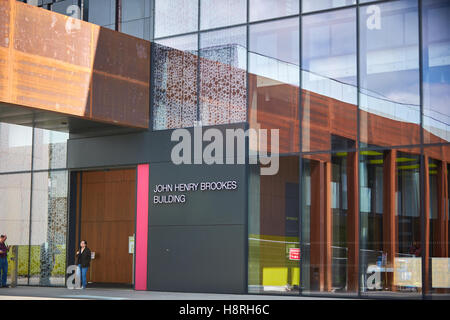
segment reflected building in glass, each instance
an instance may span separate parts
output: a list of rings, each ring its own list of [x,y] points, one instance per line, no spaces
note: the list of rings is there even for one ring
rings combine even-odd
[[[86,1],[34,1],[40,7],[73,17],[73,6],[79,7],[79,19],[151,42],[148,94],[148,128],[101,128],[50,130],[40,125],[21,125],[2,116],[0,122],[0,209],[0,220],[20,262],[18,283],[32,285],[65,285],[65,266],[72,264],[74,247],[81,237],[93,235],[101,227],[106,238],[114,230],[113,222],[128,218],[118,213],[102,220],[100,214],[108,196],[129,189],[131,202],[122,207],[133,212],[128,236],[134,236],[138,245],[145,243],[144,256],[133,255],[133,279],[122,280],[119,270],[107,280],[94,273],[93,282],[117,282],[131,284],[138,290],[158,290],[384,298],[405,298],[450,297],[449,215],[450,117],[450,2],[445,0],[319,0],[130,0]],[[169,160],[175,129],[197,130],[211,128],[224,132],[230,129],[278,130],[279,142],[259,143],[246,139],[246,157],[268,154],[279,158],[277,174],[261,175],[262,164],[175,166]],[[210,181],[223,179],[236,180],[239,186],[235,194],[219,192],[205,193],[182,206],[173,204],[164,206],[152,203],[155,184]],[[99,271],[102,257],[100,238],[93,242]],[[140,198],[141,183],[150,187],[146,197]],[[93,191],[105,198],[86,200]],[[124,169],[112,177],[106,172]],[[141,203],[148,205],[140,217]],[[120,43],[110,41],[111,50]],[[128,98],[137,92],[126,91]]]

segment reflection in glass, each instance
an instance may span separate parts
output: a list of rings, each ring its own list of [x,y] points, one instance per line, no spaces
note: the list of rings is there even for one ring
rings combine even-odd
[[[276,176],[260,175],[260,166],[251,166],[249,174],[249,251],[248,290],[252,293],[261,293],[266,292],[286,294],[299,294],[299,261],[301,254],[299,250],[299,235],[298,231],[299,221],[299,164],[298,157],[280,157],[280,168]]]
[[[61,132],[42,129],[34,128],[34,139],[33,162],[33,170],[53,169],[66,168],[67,144],[67,140],[69,137],[68,133]]]
[[[256,129],[279,129],[279,150],[280,154],[299,151],[299,118],[298,114],[299,76],[299,18],[291,18],[278,21],[250,25],[249,46],[249,117],[250,127]],[[251,150],[271,151],[271,145],[258,147],[250,141]]]
[[[247,17],[247,0],[201,0],[200,6],[201,10],[200,20],[201,24],[201,30],[233,25],[237,24],[246,23]]]
[[[249,0],[249,13],[250,21],[255,21],[274,18],[281,17],[298,14],[299,12],[299,0]]]
[[[197,117],[197,66],[198,62],[197,49],[197,35],[165,39],[154,43],[154,59],[153,106],[153,130],[159,130],[186,127],[193,127]]]
[[[121,24],[121,32],[138,38],[144,39],[148,39],[148,35],[146,38],[145,29],[145,19],[140,19],[136,20],[123,22]]]
[[[361,140],[363,147],[367,144],[374,144],[382,146],[420,144],[420,112],[419,79],[418,16],[417,0],[406,0],[404,1],[395,1],[360,7],[360,39],[360,118]]]
[[[450,98],[450,2],[446,0],[424,0],[422,3],[422,22],[423,28],[422,33],[423,45],[422,49],[423,55],[423,100],[424,116],[423,120],[424,132],[424,143],[433,143],[446,142],[450,141],[450,109],[448,105]]]
[[[195,31],[198,29],[198,1],[186,0],[155,0],[155,27],[154,34],[155,38]]]
[[[448,185],[449,179],[448,168],[449,170],[448,160],[450,160],[450,146],[442,146],[429,148],[425,148],[424,152],[426,156],[425,163],[428,176],[428,185],[425,185],[425,192],[429,191],[428,197],[429,205],[426,209],[425,216],[428,217],[428,223],[424,226],[429,228],[426,232],[428,235],[428,250],[423,253],[426,259],[425,269],[426,273],[425,284],[426,293],[436,295],[450,293],[450,270],[449,241],[449,204]]]
[[[122,12],[121,27],[120,31],[127,34],[143,39],[150,40],[150,15],[151,11],[150,4],[150,0],[128,0],[126,1],[122,1]]]
[[[27,171],[31,170],[32,135],[32,128],[30,127],[15,125],[14,124],[0,123],[0,172],[23,171]]]
[[[339,7],[352,5],[356,4],[356,0],[337,0],[339,1],[333,0],[301,0],[302,2],[302,12],[306,13],[307,12],[322,10],[326,9]]]
[[[342,145],[339,140],[351,139],[356,142],[357,124],[356,34],[356,9],[344,9],[331,12],[304,16],[302,20],[302,136],[302,151],[334,150],[344,147],[355,147],[353,142],[351,146]]]
[[[72,11],[73,10],[69,7],[73,5],[78,5],[78,1],[76,0],[61,0],[59,1],[53,1],[53,3],[51,7],[51,11],[70,16]]]
[[[375,294],[379,291],[388,291],[392,293],[407,295],[411,297],[418,296],[422,289],[422,263],[421,258],[422,246],[421,242],[420,195],[420,150],[404,150],[409,153],[395,150],[388,151],[361,151],[360,156],[360,193],[361,247],[360,253],[362,278],[361,291],[367,294]]]
[[[125,0],[127,1],[122,1],[122,21],[127,21],[141,19],[145,18],[150,17],[151,10],[150,9],[150,0]]]
[[[342,152],[330,155],[326,154],[309,155],[304,158],[302,171],[303,183],[302,240],[304,252],[302,266],[303,289],[305,293],[314,292],[357,293],[358,289],[358,226],[357,169],[357,153]]]
[[[87,1],[88,7],[88,21],[94,24],[102,26],[111,26],[111,29],[115,29],[115,0],[97,0],[93,1]]]
[[[0,234],[7,234],[7,239],[6,244],[12,246],[8,255],[8,283],[16,279],[11,278],[15,269],[17,276],[17,284],[25,286],[28,282],[28,254],[29,232],[30,206],[31,180],[30,173],[24,174],[6,174],[0,175]]]
[[[58,171],[56,172],[41,172],[33,174],[32,214],[31,229],[31,241],[30,245],[31,255],[30,285],[52,286],[55,285],[63,286],[65,283],[66,259],[67,205],[67,186],[68,184],[66,171]]]
[[[246,27],[238,27],[222,30],[202,33],[200,37],[200,118],[202,125],[211,125],[246,122],[246,46]]]

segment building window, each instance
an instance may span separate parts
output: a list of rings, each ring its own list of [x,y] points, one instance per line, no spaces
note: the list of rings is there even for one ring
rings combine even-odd
[[[173,35],[192,32],[198,30],[198,1],[186,0],[155,0],[155,38],[163,37]]]
[[[246,82],[246,29],[245,26],[217,31],[200,33],[200,118],[202,125],[212,125],[245,122],[246,118],[247,93]]]
[[[361,146],[373,144],[386,146],[416,144],[420,144],[420,104],[419,83],[418,8],[416,0],[405,0],[360,7],[359,39],[360,59],[360,106],[361,112],[360,116]]]
[[[302,255],[299,248],[299,158],[294,156],[280,157],[280,168],[277,175],[269,176],[260,174],[260,166],[251,166],[249,174],[249,268],[248,273],[249,277],[248,292],[256,293],[299,294],[300,275],[299,260]]]

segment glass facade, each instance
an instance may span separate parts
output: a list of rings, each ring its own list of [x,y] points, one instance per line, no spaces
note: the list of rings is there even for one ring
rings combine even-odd
[[[337,0],[339,1],[333,0],[301,0],[302,2],[302,12],[305,13],[309,12],[322,10],[326,9],[335,8],[352,5],[356,4],[356,0]]]
[[[188,35],[177,37],[164,39],[155,42],[153,51],[154,59],[159,62],[153,67],[153,106],[152,110],[153,118],[153,129],[157,130],[170,129],[184,127],[193,127],[197,119],[197,111],[198,99],[197,95],[198,71],[198,39],[197,35]]]
[[[299,38],[298,18],[290,18],[271,22],[252,24],[249,28],[249,52],[248,56],[249,62],[249,119],[250,127],[254,129],[279,129],[280,140],[279,153],[284,154],[299,151],[298,130],[299,70],[298,66]],[[271,145],[250,147],[256,149],[262,152],[271,151]]]
[[[200,29],[210,29],[227,26],[245,23],[247,19],[247,0],[200,0]]]
[[[121,2],[121,24],[120,31],[127,34],[140,38],[147,40],[150,40],[150,17],[152,8],[151,7],[151,0],[127,0]]]
[[[215,31],[205,32],[200,34],[200,83],[199,106],[199,119],[202,125],[211,125],[246,122],[246,27],[237,27]]]
[[[351,8],[304,16],[302,22],[302,151],[306,152],[354,148],[357,134],[357,67],[356,10]]]
[[[94,1],[88,1],[88,10],[89,14],[87,20],[92,23],[109,28],[114,30],[116,25],[116,9],[115,0],[98,0]]]
[[[426,0],[422,2],[422,40],[423,85],[423,130],[425,143],[437,143],[450,140],[450,109],[447,105],[450,97],[450,3],[447,1]]]
[[[0,163],[0,232],[8,236],[7,243],[11,248],[8,257],[8,283],[15,282],[20,285],[65,286],[66,257],[67,205],[68,180],[66,166],[66,142],[68,138],[68,133],[58,132],[4,123],[0,123],[1,158]],[[15,273],[16,279],[11,278]]]
[[[422,262],[420,256],[421,239],[420,186],[420,149],[401,150],[393,150],[363,152],[364,156],[360,157],[360,163],[361,225],[362,231],[360,256],[363,279],[361,286],[361,292],[370,295],[376,295],[381,291],[388,291],[394,294],[404,294],[412,297],[421,292]]]
[[[0,171],[3,172],[26,171],[31,171],[32,136],[32,128],[4,123],[0,123]]]
[[[356,178],[356,172],[358,155],[354,152],[342,152],[329,154],[317,154],[305,156],[302,166],[303,193],[302,198],[302,241],[303,261],[302,265],[303,293],[329,292],[338,293],[356,293],[358,289],[358,230],[357,193],[358,182]]]
[[[191,1],[199,5],[198,16],[183,20],[198,22],[183,26],[179,37],[157,39],[163,35],[155,33],[156,42],[164,43],[181,52],[199,53],[194,78],[198,77],[198,100],[189,100],[180,107],[189,109],[188,103],[199,104],[197,118],[204,124],[225,124],[233,121],[209,121],[204,108],[217,111],[217,120],[229,111],[214,90],[227,93],[225,85],[237,71],[247,70],[247,83],[241,82],[247,110],[246,120],[251,128],[280,129],[280,169],[276,176],[260,176],[257,166],[249,166],[249,227],[248,292],[316,295],[321,294],[341,294],[355,296],[394,296],[418,298],[424,295],[445,293],[448,287],[448,204],[449,114],[447,106],[450,74],[447,53],[449,2],[440,0],[354,1],[270,1],[250,0],[246,1],[223,1],[221,12],[233,12],[217,18],[213,9],[215,1]],[[210,60],[220,62],[225,67],[223,76],[212,79],[201,65]],[[264,147],[250,143],[250,150],[271,151],[270,143]],[[178,40],[192,37],[189,48],[178,47]],[[155,30],[161,27],[156,13]],[[165,108],[155,104],[154,113]],[[239,53],[231,49],[231,44],[240,48]]]
[[[448,154],[450,150],[450,146],[437,146],[424,148],[424,164],[423,169],[425,174],[425,178],[424,188],[430,196],[424,199],[425,203],[428,204],[424,211],[425,225],[425,232],[424,236],[428,239],[429,246],[423,248],[421,254],[423,257],[425,284],[425,290],[433,295],[441,295],[450,293],[450,278],[449,273],[450,263],[449,240],[448,236],[449,228],[449,190],[448,190],[450,179],[448,172],[450,168]],[[447,159],[443,159],[443,155],[447,155]]]
[[[254,21],[270,19],[281,17],[284,17],[292,15],[297,15],[299,12],[299,0],[280,0],[276,1],[270,0],[249,0],[249,20]]]
[[[249,281],[248,293],[268,293],[299,294],[300,277],[299,258],[300,254],[299,243],[299,158],[295,156],[280,157],[280,169],[277,175],[270,176],[260,175],[259,166],[252,166],[249,171],[249,237],[248,241],[249,249],[249,268],[248,273]]]
[[[169,1],[165,0],[154,0],[155,9],[154,36],[156,38],[163,37],[197,31],[198,29],[198,8],[199,4],[198,1],[184,0],[173,0]]]
[[[30,272],[29,285],[56,286],[65,286],[66,254],[67,215],[67,194],[68,182],[67,171],[62,171],[51,171],[37,172],[33,173],[33,186],[32,195],[30,249],[31,253],[30,258]]]
[[[416,0],[407,0],[383,3],[374,5],[372,10],[368,7],[360,6],[359,37],[360,63],[360,89],[360,137],[361,147],[371,144],[382,145],[403,145],[420,144],[420,124],[421,120],[420,105],[420,89],[418,15],[418,4]],[[395,135],[398,139],[391,139],[386,136],[388,132]],[[381,116],[385,119],[382,125],[377,119]],[[403,126],[398,126],[399,122]]]

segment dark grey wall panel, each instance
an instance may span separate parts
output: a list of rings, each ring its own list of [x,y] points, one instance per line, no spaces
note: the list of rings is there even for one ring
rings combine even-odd
[[[170,163],[155,163],[150,165],[149,226],[164,225],[208,225],[231,224],[245,224],[246,210],[245,204],[246,198],[246,188],[245,165],[174,165]],[[217,181],[229,181],[233,180],[237,182],[237,188],[233,190],[205,191],[166,192],[154,193],[155,186],[159,184],[164,184],[195,183]],[[181,195],[185,195],[186,203],[154,203],[154,196],[173,195]]]
[[[195,164],[174,165],[170,159],[172,147],[178,142],[171,142],[172,129],[163,131],[147,132],[92,137],[71,135],[68,145],[68,168],[76,169],[133,165],[141,163],[150,163],[149,218],[149,253],[148,268],[149,290],[201,292],[245,293],[246,289],[247,244],[247,195],[246,164],[229,164],[217,165]],[[184,194],[186,198],[186,203],[153,204],[154,189],[156,184],[168,184],[214,182],[219,181],[237,181],[236,190],[167,192],[157,194],[158,196]],[[245,129],[245,123],[215,127],[223,132],[227,129]],[[227,155],[224,149],[224,163]],[[188,130],[193,134],[193,127]],[[203,146],[210,143],[204,141]]]
[[[148,285],[149,290],[172,291],[199,292],[230,293],[244,293],[246,289],[246,283],[245,228],[244,226],[190,226],[186,227],[169,226],[165,227],[150,227],[149,232],[149,255],[148,259],[149,269]]]
[[[179,142],[171,142],[171,135],[174,130],[165,130],[161,131],[147,131],[139,133],[133,133],[117,135],[111,135],[92,137],[77,137],[72,135],[67,144],[68,160],[68,168],[73,169],[94,167],[117,166],[141,163],[166,162],[171,162],[171,151],[173,146]],[[214,127],[203,127],[203,131],[209,128],[216,128],[223,132],[227,129],[235,129],[240,128],[245,130],[247,124],[234,124]],[[188,131],[193,135],[193,128],[189,128]],[[204,142],[203,145],[207,145],[210,142]],[[192,150],[194,145],[192,142]]]
[[[170,153],[171,149],[170,140],[170,136],[171,132],[167,131],[149,132],[119,135],[73,139],[69,140],[67,145],[68,151],[68,167],[73,169],[103,166],[112,166],[125,165],[149,162],[153,162],[170,161]]]

